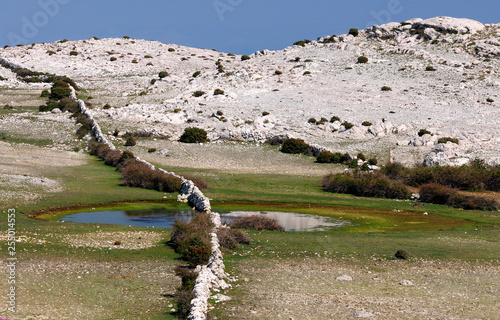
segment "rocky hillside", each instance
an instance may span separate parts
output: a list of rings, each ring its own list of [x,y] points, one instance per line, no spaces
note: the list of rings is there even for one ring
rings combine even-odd
[[[177,140],[185,127],[196,126],[207,130],[212,141],[239,140],[250,142],[263,142],[270,137],[283,135],[301,138],[337,151],[358,151],[383,155],[410,164],[422,162],[427,154],[427,164],[463,163],[474,157],[483,158],[491,163],[500,163],[500,137],[498,133],[500,118],[500,24],[486,25],[474,20],[438,17],[429,20],[414,19],[399,23],[392,23],[342,35],[328,35],[313,41],[305,40],[279,51],[263,50],[247,56],[128,38],[68,41],[0,49],[0,58],[12,64],[38,71],[70,76],[81,87],[80,98],[91,99],[99,122],[109,128],[142,129]],[[28,84],[20,82],[10,70],[0,67],[0,88],[45,88],[44,84]],[[446,142],[442,138],[458,139],[458,143]]]

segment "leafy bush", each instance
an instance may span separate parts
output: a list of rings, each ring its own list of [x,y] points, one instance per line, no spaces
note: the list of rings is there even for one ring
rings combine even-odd
[[[133,158],[123,161],[120,168],[122,175],[122,181],[125,186],[156,190],[163,192],[179,192],[181,187],[181,179],[174,176],[152,168],[144,163]]]
[[[331,123],[338,121],[340,121],[340,118],[337,116],[332,116],[330,120]]]
[[[215,89],[214,91],[214,95],[223,95],[224,93],[224,91],[220,89]]]
[[[116,57],[112,57],[111,56],[110,61],[115,61],[118,59]]]
[[[148,153],[153,153],[157,151],[157,149],[155,148],[148,148]]]
[[[357,158],[358,159],[364,161],[366,160],[366,156],[362,153],[358,153]]]
[[[368,62],[368,58],[364,56],[359,56],[357,60],[357,62],[361,64],[366,63]]]
[[[371,158],[369,159],[368,160],[368,164],[371,165],[377,165],[378,161],[376,158]]]
[[[262,116],[266,116],[270,114],[269,112],[264,111],[263,113],[262,111]]]
[[[495,101],[493,99],[489,98],[487,98],[486,101],[490,103],[493,103]]]
[[[251,58],[247,55],[242,55],[241,60],[241,61],[245,61],[250,59]]]
[[[305,75],[309,75],[312,73],[310,71],[306,71],[302,74]]]
[[[203,91],[195,91],[193,94],[194,97],[200,97],[204,95],[206,93]]]
[[[359,34],[359,30],[356,28],[351,28],[349,31],[349,35],[354,35],[352,36],[357,37]]]
[[[162,79],[170,75],[167,71],[161,71],[159,74],[159,78]]]
[[[362,122],[362,125],[365,126],[372,126],[373,124],[372,123],[368,121],[366,121]]]
[[[492,211],[497,210],[500,206],[497,202],[491,199],[487,199],[482,197],[468,196],[462,195],[458,193],[453,189],[445,187],[441,185],[433,183],[430,183],[422,186],[421,187],[419,192],[420,196],[420,201],[429,203],[442,204],[454,207],[461,208],[468,210],[485,210]]]
[[[328,192],[339,193],[344,193],[367,197],[376,197],[398,199],[408,199],[411,194],[405,185],[398,181],[391,180],[379,173],[366,173],[356,172],[355,173],[329,174],[323,178],[322,185],[323,189]]]
[[[291,154],[302,154],[306,152],[309,148],[309,146],[304,140],[300,139],[289,138],[284,141],[282,146],[280,150],[281,152]]]
[[[192,267],[201,264],[207,264],[211,253],[210,237],[209,235],[212,231],[213,225],[208,214],[206,213],[199,213],[191,219],[191,222],[187,222],[177,221],[173,226],[169,245],[173,247],[176,253],[180,254],[183,259],[188,262]]]
[[[136,64],[139,62],[135,59],[134,58],[131,62],[135,64]]]
[[[431,132],[425,129],[420,129],[418,133],[418,136],[421,137],[426,134],[433,135]]]
[[[42,97],[46,98],[50,96],[50,94],[49,90],[45,89],[44,89],[41,94],[40,97]]]
[[[285,231],[285,228],[279,224],[277,220],[267,217],[263,215],[252,215],[254,216],[244,217],[240,218],[233,221],[230,226],[235,229],[249,229],[261,231],[261,230],[280,231]]]
[[[182,281],[182,286],[178,288],[175,295],[176,301],[176,315],[178,319],[187,319],[190,310],[191,302],[195,297],[193,290],[198,273],[192,269],[185,267],[179,267],[181,266],[175,268],[175,272],[177,276],[181,277]]]
[[[246,244],[248,245],[252,243],[248,235],[244,232],[242,230],[230,228],[219,228],[217,231],[217,235],[220,245],[224,248],[229,249],[233,249],[237,248],[241,244]]]
[[[70,56],[77,56],[78,54],[78,52],[76,51],[70,51]]]
[[[383,91],[392,91],[392,88],[387,86],[384,86],[380,89]]]
[[[274,74],[277,75],[281,75],[282,73],[283,72],[279,70],[275,70]]]
[[[192,77],[194,78],[198,77],[201,73],[201,71],[197,71],[193,73]]]
[[[398,249],[394,256],[399,259],[407,260],[408,259],[411,257],[408,251],[400,249],[399,251]]]
[[[207,190],[209,187],[208,183],[205,181],[199,178],[191,176],[184,176],[185,179],[190,180],[194,183],[196,187],[203,191],[203,190]]]
[[[328,151],[321,151],[317,156],[316,161],[319,163],[332,163],[332,158],[333,160],[334,155],[332,152]]]
[[[153,85],[157,82],[157,79],[151,79],[150,84]]]
[[[127,146],[134,146],[136,145],[136,141],[134,137],[128,137],[124,145]]]
[[[170,48],[169,47],[168,52],[175,52],[175,49],[174,48]]]
[[[306,47],[304,46],[312,41],[306,39],[304,40],[297,41],[292,44],[295,46],[297,46]]]
[[[453,142],[451,143],[459,144],[459,143],[458,139],[449,137],[441,137],[443,138],[439,138],[437,142],[439,143],[446,144],[448,142]]]
[[[51,89],[51,93],[50,94],[49,99],[58,100],[59,100],[65,97],[69,97],[71,94],[71,90],[68,83],[61,80],[56,80],[58,81],[55,81]]]
[[[308,121],[308,123],[312,124],[316,124],[317,122],[318,121],[314,118],[309,118]]]
[[[435,183],[430,183],[421,186],[419,191],[420,197],[420,201],[428,203],[441,204],[447,204],[449,199],[455,192],[454,190]]]
[[[180,142],[187,143],[203,143],[207,142],[207,133],[205,130],[198,128],[195,127],[185,128],[184,132],[179,139]]]
[[[425,70],[428,71],[436,71],[436,69],[435,68],[431,66],[427,66]]]
[[[344,121],[342,124],[343,127],[344,125],[345,130],[348,130],[352,128],[353,126],[354,128],[354,124],[350,123],[351,122]]]

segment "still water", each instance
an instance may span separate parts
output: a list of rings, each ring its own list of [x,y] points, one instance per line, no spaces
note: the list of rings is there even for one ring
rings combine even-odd
[[[158,210],[156,211],[103,211],[81,212],[65,216],[59,220],[78,223],[92,223],[122,225],[128,225],[140,227],[171,228],[176,221],[189,221],[196,212],[191,210]],[[234,220],[246,216],[261,214],[277,220],[287,231],[324,231],[350,225],[350,222],[333,218],[307,214],[302,214],[290,212],[252,211],[234,211],[230,212],[220,212],[221,222],[229,224]]]

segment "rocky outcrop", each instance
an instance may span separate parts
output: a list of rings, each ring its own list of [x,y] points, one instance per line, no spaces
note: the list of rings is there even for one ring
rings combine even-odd
[[[485,29],[485,25],[477,21],[469,19],[463,18],[457,18],[441,16],[420,21],[414,22],[412,28],[416,29],[421,28],[428,29],[432,29],[440,33],[463,34],[472,34],[476,33]]]
[[[468,163],[470,160],[469,158],[462,154],[455,148],[453,143],[449,142],[445,144],[437,144],[432,151],[425,156],[424,160],[423,165],[427,167],[446,166],[460,166]]]

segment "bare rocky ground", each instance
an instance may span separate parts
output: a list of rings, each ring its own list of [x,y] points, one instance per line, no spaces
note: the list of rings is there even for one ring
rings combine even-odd
[[[497,284],[500,280],[500,267],[496,264],[469,264],[462,261],[448,262],[422,260],[410,263],[403,261],[376,259],[365,264],[355,263],[356,258],[343,260],[321,257],[323,258],[301,258],[277,261],[275,262],[255,260],[237,267],[242,294],[235,303],[225,303],[223,319],[353,319],[357,318],[380,319],[500,319],[500,311],[498,303],[499,292]]]

